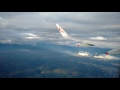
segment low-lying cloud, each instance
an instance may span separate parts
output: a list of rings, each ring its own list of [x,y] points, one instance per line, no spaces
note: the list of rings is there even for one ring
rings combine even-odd
[[[91,37],[88,39],[99,40],[108,40],[104,37],[99,36],[95,37]]]
[[[95,56],[97,55],[93,56],[95,58],[107,60],[120,60],[120,58],[115,56],[102,54],[102,55]]]
[[[116,56],[108,55],[104,54],[98,55],[93,55],[92,53],[88,52],[79,51],[78,53],[72,53],[71,51],[71,55],[79,57],[83,57],[92,58],[98,59],[101,60],[99,59],[104,60],[120,60],[120,58]]]
[[[90,56],[90,53],[86,52],[79,52],[78,55],[81,56],[86,56],[86,57]]]

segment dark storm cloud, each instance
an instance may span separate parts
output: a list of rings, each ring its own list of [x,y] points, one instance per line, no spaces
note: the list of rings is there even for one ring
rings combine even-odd
[[[19,40],[23,41],[25,37],[29,37],[27,38],[29,39],[34,37],[28,36],[27,35],[30,33],[34,35],[36,35],[37,36],[33,38],[38,40],[37,35],[41,41],[41,39],[46,40],[54,40],[62,38],[61,37],[60,33],[59,33],[55,24],[58,23],[67,33],[72,34],[77,34],[77,36],[93,37],[94,36],[102,36],[104,37],[109,35],[110,36],[118,36],[120,32],[120,22],[119,17],[120,19],[120,13],[118,12],[0,12],[0,38],[4,39]]]

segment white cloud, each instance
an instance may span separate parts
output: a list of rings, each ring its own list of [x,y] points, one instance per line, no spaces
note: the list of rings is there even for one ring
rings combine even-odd
[[[97,55],[93,56],[95,58],[107,60],[120,60],[120,58],[115,56],[107,55],[103,54],[101,55],[95,56]]]
[[[29,33],[27,34],[33,37],[35,37],[37,36],[31,33]]]
[[[37,36],[37,35],[30,33],[25,33],[29,36],[25,37],[27,36],[23,37],[26,39],[40,39],[42,38]]]
[[[79,51],[79,53],[76,53],[71,51],[68,51],[67,50],[68,54],[79,57],[83,57],[92,58],[98,59],[101,60],[99,59],[104,60],[120,60],[120,58],[116,56],[108,55],[104,54],[98,55],[91,55],[93,54],[89,52]]]
[[[82,57],[80,56],[85,57],[91,57],[91,54],[89,52],[79,51],[78,53],[74,53],[71,55],[76,56],[80,57],[78,56]]]
[[[88,39],[99,40],[108,40],[104,37],[99,36],[95,37],[91,37]]]
[[[42,39],[39,37],[25,37],[25,39]]]
[[[89,54],[88,52],[79,52],[78,55],[83,56],[87,56],[88,58]]]

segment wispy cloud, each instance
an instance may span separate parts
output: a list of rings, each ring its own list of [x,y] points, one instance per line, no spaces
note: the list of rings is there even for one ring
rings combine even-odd
[[[26,33],[28,36],[23,37],[26,39],[38,39],[38,40],[42,38],[37,36],[37,35],[30,33]]]

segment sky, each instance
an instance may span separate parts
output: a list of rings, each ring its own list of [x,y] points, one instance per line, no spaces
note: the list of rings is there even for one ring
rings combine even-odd
[[[90,41],[101,47],[119,48],[120,40],[120,17],[120,13],[118,12],[0,12],[0,43],[19,43],[17,44],[26,43],[30,43],[34,44],[37,42],[44,41],[46,42],[59,44],[72,45],[74,46],[74,42],[70,40],[65,40],[60,34],[55,24],[57,23],[71,36],[79,38],[83,40],[88,39],[88,41]]]

